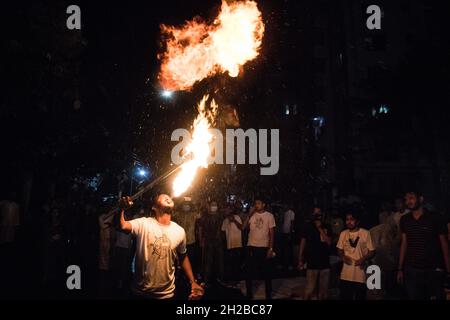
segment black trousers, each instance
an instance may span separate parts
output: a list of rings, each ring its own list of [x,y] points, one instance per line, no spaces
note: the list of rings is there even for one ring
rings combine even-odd
[[[445,296],[443,286],[445,280],[445,276],[444,272],[440,272],[433,269],[420,269],[409,267],[405,267],[404,276],[406,292],[410,300],[445,300]]]
[[[366,299],[366,295],[367,289],[366,283],[362,283],[343,280],[340,280],[340,299],[343,300],[364,300]]]
[[[247,246],[246,267],[246,281],[247,297],[252,299],[253,295],[252,284],[252,280],[261,279],[265,280],[265,291],[266,299],[271,299],[272,287],[271,277],[272,275],[272,259],[267,259],[267,255],[268,247],[257,247]]]
[[[242,253],[242,248],[234,248],[232,249],[227,249],[225,253],[225,266],[224,270],[226,279],[229,280],[237,280],[242,279],[241,274],[241,269],[242,259],[241,261]]]
[[[286,270],[289,266],[293,266],[293,252],[292,239],[291,234],[287,234],[283,233],[280,236],[280,249],[281,259],[283,266]]]

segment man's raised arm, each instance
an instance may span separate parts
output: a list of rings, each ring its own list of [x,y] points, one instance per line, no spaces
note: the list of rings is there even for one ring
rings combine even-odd
[[[128,197],[124,197],[120,200],[119,204],[121,208],[120,211],[120,222],[119,227],[120,225],[120,230],[126,233],[130,233],[132,231],[132,227],[131,223],[125,220],[124,215],[124,208],[127,208],[131,206],[132,204],[131,199]]]

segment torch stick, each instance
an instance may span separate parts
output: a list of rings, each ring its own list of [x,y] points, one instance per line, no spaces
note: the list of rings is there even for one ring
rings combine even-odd
[[[131,200],[133,201],[140,197],[143,194],[151,189],[156,185],[169,177],[181,168],[181,165],[179,165],[174,168],[159,176],[150,182],[134,194],[130,196]],[[120,208],[117,206],[112,209],[112,210],[108,212],[107,216],[104,218],[106,219],[112,215],[116,213],[117,213]]]

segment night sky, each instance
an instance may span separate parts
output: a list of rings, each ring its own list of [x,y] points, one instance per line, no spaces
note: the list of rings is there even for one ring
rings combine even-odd
[[[238,108],[242,128],[286,128],[280,148],[295,157],[281,159],[281,179],[292,177],[292,168],[298,168],[296,185],[305,184],[311,173],[316,176],[316,156],[307,156],[314,150],[311,125],[308,120],[319,112],[315,106],[311,46],[315,42],[314,13],[319,11],[331,15],[337,4],[306,1],[258,1],[266,28],[260,56],[245,66],[242,74],[236,80],[225,76],[217,76],[197,84],[191,92],[179,92],[172,100],[162,99],[156,77],[159,65],[156,55],[161,51],[159,28],[160,23],[179,25],[197,15],[210,20],[217,15],[221,1],[130,1],[115,5],[105,1],[79,2],[82,12],[82,32],[66,30],[65,25],[67,2],[38,1],[8,4],[2,15],[8,28],[2,68],[5,80],[2,107],[4,149],[8,151],[3,158],[6,164],[2,173],[5,192],[11,184],[20,189],[19,176],[35,175],[38,181],[51,180],[62,176],[91,175],[108,172],[113,175],[130,166],[135,158],[145,163],[155,172],[163,171],[170,153],[169,137],[174,128],[188,127],[195,116],[195,105],[203,94],[220,87],[217,98]],[[360,124],[366,140],[373,141],[373,156],[382,161],[397,161],[395,154],[398,145],[423,154],[433,154],[439,149],[439,167],[449,159],[448,150],[438,143],[447,141],[449,72],[448,41],[443,8],[436,4],[428,8],[427,15],[432,23],[427,32],[434,37],[414,40],[408,52],[399,55],[399,62],[364,87],[378,102],[386,101],[390,108],[389,117],[378,119],[370,118],[371,106],[360,106],[349,98],[341,103],[344,107],[334,107],[334,114],[341,118],[341,124],[333,129],[323,128],[335,136],[350,136],[348,123]],[[327,156],[345,159],[353,158],[353,140],[342,140],[338,150]],[[294,120],[283,121],[284,104],[298,104],[300,115]],[[355,61],[343,50],[345,66],[364,68],[359,61]],[[386,12],[386,34],[397,20]],[[332,30],[339,28],[337,18],[330,22]],[[291,149],[292,141],[300,140],[298,147]],[[341,41],[347,41],[350,37],[344,33]],[[334,90],[334,84],[329,84],[328,90]],[[347,183],[353,189],[354,182]],[[303,160],[296,164],[295,158]]]

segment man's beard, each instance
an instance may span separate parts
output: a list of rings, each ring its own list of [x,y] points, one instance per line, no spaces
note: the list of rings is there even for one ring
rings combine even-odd
[[[158,208],[160,212],[164,214],[168,214],[172,215],[173,211],[173,208],[164,206],[159,206],[156,208]]]

